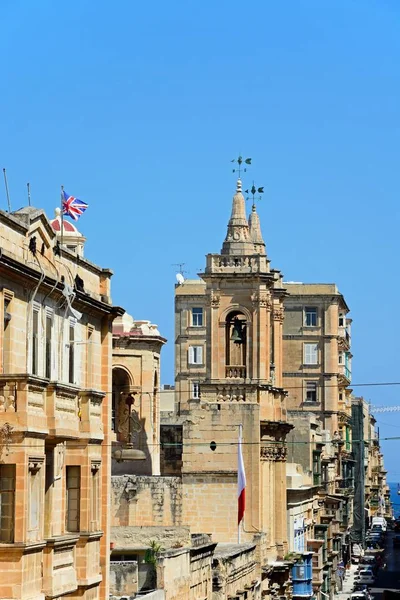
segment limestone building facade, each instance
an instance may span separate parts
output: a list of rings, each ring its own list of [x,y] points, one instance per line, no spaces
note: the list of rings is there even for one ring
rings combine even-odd
[[[83,255],[84,238],[71,223],[65,223],[64,243],[61,248],[59,216],[51,223],[42,210],[28,207],[10,214],[0,211],[0,278],[0,343],[1,363],[0,386],[0,597],[9,600],[42,600],[50,598],[108,599],[109,561],[109,526],[108,499],[110,494],[111,354],[111,326],[114,318],[124,312],[112,305],[110,287],[111,272],[86,260]]]
[[[320,510],[314,526],[315,535],[324,541],[322,548],[327,566],[322,573],[318,593],[327,594],[331,597],[341,587],[341,563],[347,564],[350,554],[350,529],[352,525],[355,465],[352,443],[351,363],[351,320],[348,316],[349,309],[343,296],[334,284],[319,284],[285,283],[288,293],[284,300],[285,312],[283,339],[284,356],[283,381],[288,393],[288,419],[296,423],[294,433],[290,434],[290,443],[298,439],[298,420],[314,418],[319,422],[322,435],[319,445],[311,441],[306,450],[294,443],[292,461],[300,463],[311,472],[315,489],[315,498]]]
[[[166,341],[159,333],[157,326],[145,320],[134,320],[132,316],[125,314],[115,320],[113,326],[112,406],[112,428],[114,439],[112,470],[113,475],[130,473],[152,475],[160,475],[160,355],[162,347]],[[118,461],[121,449],[129,445],[145,454],[141,460],[129,461]]]

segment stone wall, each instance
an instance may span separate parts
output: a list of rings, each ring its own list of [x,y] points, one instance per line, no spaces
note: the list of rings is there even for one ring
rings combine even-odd
[[[182,488],[180,478],[176,477],[122,475],[122,476],[112,476],[111,518],[111,525],[124,527],[131,526],[180,526],[182,522]]]
[[[214,554],[213,563],[213,600],[223,600],[244,595],[246,593],[247,600],[254,600],[260,597],[260,583],[257,563],[256,560],[256,547],[252,544],[218,544]]]
[[[110,563],[110,593],[116,596],[127,595],[132,595],[138,591],[138,565],[136,561],[119,561]]]
[[[166,600],[188,600],[190,587],[190,553],[189,548],[183,548],[170,551],[159,556],[157,567],[157,586],[165,589],[165,596]]]

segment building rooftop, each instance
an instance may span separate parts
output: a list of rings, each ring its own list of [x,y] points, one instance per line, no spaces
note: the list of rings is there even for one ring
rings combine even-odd
[[[186,279],[183,284],[177,284],[175,287],[175,295],[193,295],[200,294],[204,295],[205,293],[206,283],[202,279],[198,278],[199,279]]]
[[[252,543],[243,543],[239,544],[227,543],[218,543],[214,552],[214,558],[224,558],[233,557],[245,552],[255,549],[256,545]]]

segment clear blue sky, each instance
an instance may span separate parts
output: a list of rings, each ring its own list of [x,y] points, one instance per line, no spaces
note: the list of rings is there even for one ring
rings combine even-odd
[[[229,160],[240,152],[253,158],[253,167],[246,182],[265,186],[265,196],[259,208],[264,236],[273,266],[282,270],[288,280],[337,283],[353,312],[353,382],[399,382],[399,233],[400,3],[396,0],[292,0],[157,2],[74,0],[70,2],[2,0],[0,30],[1,81],[0,104],[0,167],[7,167],[13,210],[26,204],[26,181],[31,183],[33,204],[51,213],[58,203],[60,186],[91,204],[78,226],[87,237],[86,257],[114,270],[113,300],[136,317],[153,320],[170,342],[163,352],[163,383],[173,382],[173,299],[176,262],[184,262],[191,278],[204,266],[207,252],[218,252],[225,235],[234,183]],[[400,387],[353,388],[376,404],[400,404]],[[400,480],[400,441],[382,444],[391,480]],[[381,436],[400,436],[400,413],[379,416]],[[5,193],[0,186],[0,205],[6,209]]]

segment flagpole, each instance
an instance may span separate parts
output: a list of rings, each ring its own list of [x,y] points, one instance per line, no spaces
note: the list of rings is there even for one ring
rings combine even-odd
[[[239,424],[239,438],[238,457],[238,479],[239,477],[239,472],[240,466],[239,457],[242,450],[241,450],[242,430],[243,427],[242,424]],[[238,524],[238,544],[240,544],[241,538],[241,533],[240,529],[242,521],[241,520]]]
[[[64,220],[63,201],[63,197],[64,187],[65,186],[61,185],[61,234],[60,253],[60,260],[62,256],[63,238]]]

